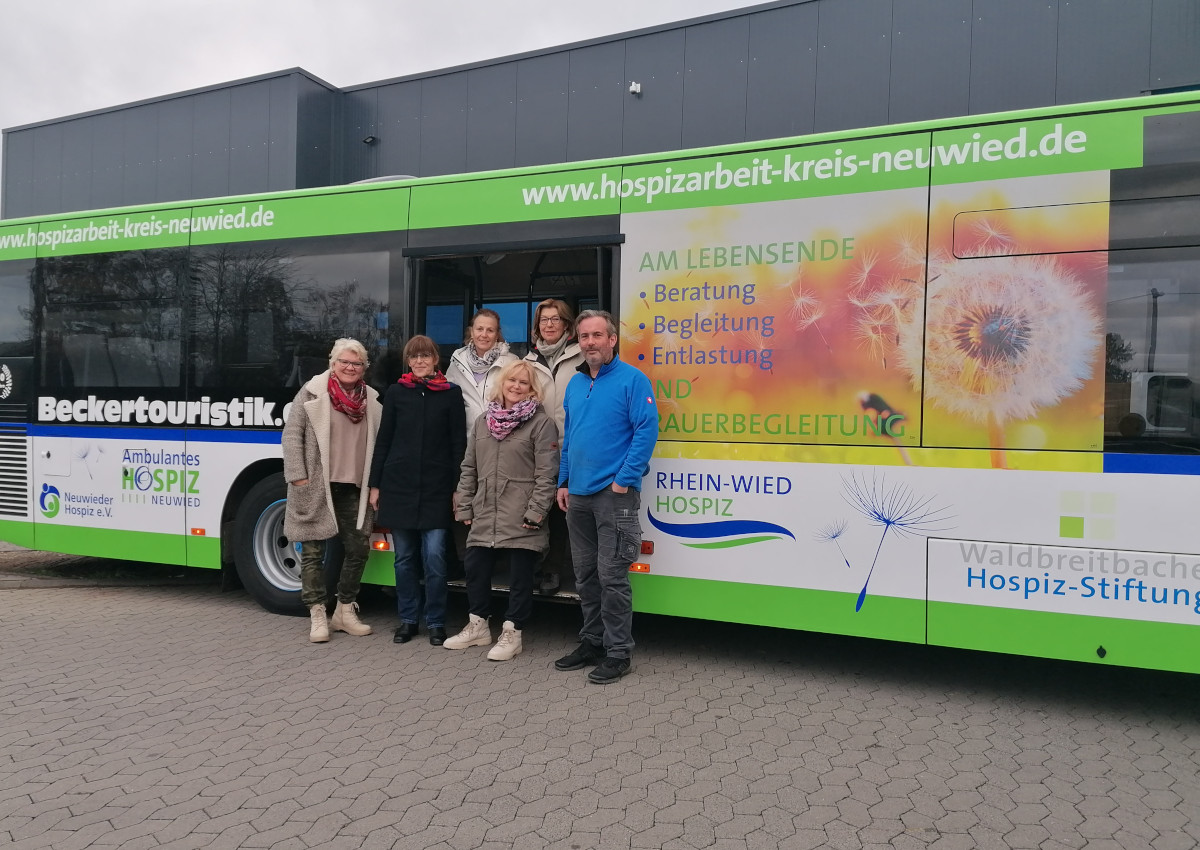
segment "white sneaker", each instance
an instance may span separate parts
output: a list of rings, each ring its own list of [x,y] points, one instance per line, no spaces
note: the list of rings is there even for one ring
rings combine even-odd
[[[310,633],[309,638],[310,642],[328,642],[330,639],[330,633],[327,620],[325,605],[323,603],[310,606]]]
[[[502,628],[502,632],[496,644],[487,654],[488,659],[494,661],[505,661],[510,660],[522,652],[522,632],[517,629],[512,621],[505,621]]]
[[[455,650],[465,649],[474,646],[485,646],[492,643],[490,628],[487,620],[474,614],[470,614],[468,623],[459,633],[445,640],[443,646],[448,649]]]

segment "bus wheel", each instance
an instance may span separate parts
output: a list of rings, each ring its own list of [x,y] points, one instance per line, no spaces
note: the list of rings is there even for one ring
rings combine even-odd
[[[301,578],[299,553],[283,532],[286,497],[286,485],[282,475],[277,473],[257,483],[247,493],[238,510],[235,522],[234,560],[238,575],[248,593],[265,609],[277,614],[302,615],[307,613],[300,600]]]

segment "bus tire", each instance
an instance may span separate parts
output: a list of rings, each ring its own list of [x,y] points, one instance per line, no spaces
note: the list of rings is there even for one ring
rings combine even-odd
[[[300,599],[301,584],[300,558],[295,546],[282,534],[287,492],[283,474],[276,473],[257,483],[249,490],[238,508],[234,526],[234,564],[242,584],[255,601],[272,613],[301,616],[308,614]]]

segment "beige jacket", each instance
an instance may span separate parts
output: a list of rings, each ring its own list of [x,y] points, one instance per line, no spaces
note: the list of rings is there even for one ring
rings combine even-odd
[[[561,439],[564,429],[565,412],[562,407],[567,385],[584,359],[583,354],[577,342],[569,342],[552,370],[535,348],[528,353],[524,359],[532,364],[539,378],[539,389],[543,406],[555,421]]]
[[[291,404],[282,436],[282,445],[285,480],[289,483],[283,533],[292,541],[310,541],[327,539],[337,535],[337,526],[326,465],[322,460],[330,455],[331,420],[333,409],[328,390],[328,381],[331,373],[327,370],[304,384]],[[373,512],[369,509],[367,484],[382,409],[375,390],[367,385],[366,447],[357,521],[357,527],[370,531],[374,523]],[[308,479],[309,484],[297,486],[291,482]]]

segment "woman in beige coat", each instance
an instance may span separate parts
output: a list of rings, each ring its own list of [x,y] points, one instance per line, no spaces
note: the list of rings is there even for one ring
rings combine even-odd
[[[367,481],[381,415],[378,393],[362,380],[369,362],[365,347],[357,340],[345,338],[336,340],[330,354],[330,369],[305,382],[290,406],[282,437],[284,474],[289,486],[283,531],[289,540],[300,543],[302,588],[301,601],[310,611],[310,642],[328,642],[331,628],[355,635],[371,634],[371,627],[358,620],[356,599],[369,550],[369,538],[374,525],[374,514],[368,502]],[[337,591],[337,604],[331,620],[326,620],[326,590],[323,564],[327,539],[336,536],[343,543],[344,555]]]
[[[532,334],[534,345],[524,359],[531,364],[537,373],[543,406],[556,422],[561,440],[563,432],[565,415],[562,401],[568,384],[584,360],[582,352],[574,336],[574,313],[564,301],[550,298],[540,302],[535,310]],[[554,595],[561,585],[560,570],[570,571],[568,556],[568,532],[564,512],[554,503],[549,513],[549,548],[542,560],[540,590],[543,594]]]
[[[546,518],[555,493],[559,459],[557,426],[539,402],[537,377],[529,363],[517,360],[503,369],[485,413],[471,427],[455,500],[455,518],[469,526],[465,567],[470,615],[466,628],[443,644],[448,650],[491,645],[492,639],[488,620],[491,604],[491,579],[498,553],[508,551],[510,568],[510,587],[508,607],[500,638],[488,653],[489,660],[507,661],[522,651],[522,630],[532,611],[533,578],[538,559],[548,545]]]

